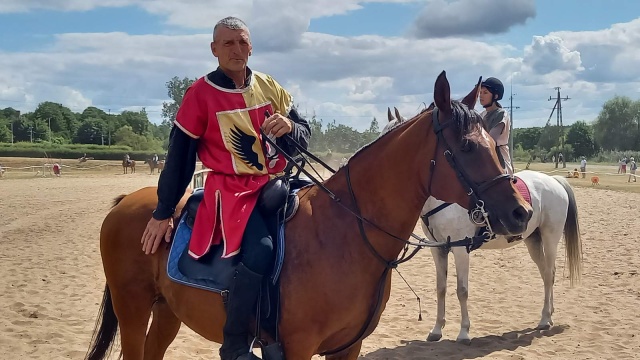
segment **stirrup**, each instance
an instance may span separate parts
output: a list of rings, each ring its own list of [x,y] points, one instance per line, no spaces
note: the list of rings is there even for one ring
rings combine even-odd
[[[261,359],[251,352],[249,352],[238,357],[236,360],[261,360]]]

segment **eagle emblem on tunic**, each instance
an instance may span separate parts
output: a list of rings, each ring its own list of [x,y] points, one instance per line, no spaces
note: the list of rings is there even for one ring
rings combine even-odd
[[[258,154],[253,150],[253,146],[257,140],[256,137],[244,132],[235,125],[234,128],[230,130],[230,138],[232,147],[241,160],[243,160],[247,165],[255,168],[260,171],[265,167],[260,163]]]

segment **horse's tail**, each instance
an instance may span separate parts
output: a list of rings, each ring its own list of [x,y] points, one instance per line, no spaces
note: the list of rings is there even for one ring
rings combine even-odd
[[[577,204],[573,190],[568,181],[564,178],[560,176],[554,176],[555,179],[564,187],[569,199],[569,204],[567,212],[567,216],[564,227],[565,248],[566,254],[569,264],[570,283],[572,287],[576,281],[580,281],[582,270],[582,261],[583,257],[582,252],[582,243],[580,235]]]
[[[127,195],[125,194],[120,194],[122,195],[118,195],[112,202],[112,208],[118,205]]]
[[[114,311],[109,287],[105,284],[105,289],[103,297],[91,342],[90,349],[85,358],[85,360],[100,360],[104,359],[110,354],[111,348],[116,336],[118,328],[118,320]]]

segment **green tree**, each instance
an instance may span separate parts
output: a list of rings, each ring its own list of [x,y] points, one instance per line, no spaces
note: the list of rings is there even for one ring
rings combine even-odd
[[[544,127],[541,131],[537,146],[541,149],[548,150],[559,145],[560,141],[560,128],[556,125],[550,125]]]
[[[76,132],[79,126],[79,122],[76,118],[75,114],[68,108],[61,104],[48,101],[46,101],[39,104],[32,114],[34,119],[38,119],[46,124],[47,130],[50,122],[52,133],[64,137],[67,139],[71,139]]]
[[[171,127],[175,120],[178,109],[182,102],[183,97],[186,91],[197,79],[192,79],[185,77],[181,79],[176,76],[174,76],[171,80],[166,83],[167,93],[171,101],[167,102],[163,102],[162,115],[163,120],[162,124]]]
[[[575,156],[578,157],[582,156],[591,157],[597,152],[597,149],[591,128],[585,121],[579,121],[571,125],[567,134],[566,144],[571,145]]]
[[[523,150],[533,150],[539,142],[541,134],[542,134],[543,128],[539,127],[532,127],[530,128],[515,128],[513,134],[513,138],[514,146],[520,144]]]
[[[105,135],[104,131],[105,127],[104,124],[104,120],[96,118],[88,118],[82,123],[78,129],[74,138],[74,143],[90,144],[94,144],[101,145],[105,144],[107,140],[104,136]]]
[[[127,111],[123,111],[120,115],[120,119],[125,125],[130,127],[135,134],[142,135],[148,131],[150,123],[148,119],[146,111],[144,109],[139,112]]]
[[[367,144],[372,142],[378,138],[380,134],[380,131],[379,124],[376,118],[374,117],[370,125],[369,129],[368,129],[362,134],[363,139],[361,140],[362,145]]]
[[[8,119],[4,118],[0,114],[0,143],[3,142],[10,143],[11,141],[11,137],[10,122]]]
[[[18,119],[20,115],[20,111],[14,109],[10,107],[7,107],[7,108],[0,110],[0,118],[3,118],[9,120],[16,120]]]
[[[322,129],[323,125],[321,120],[318,120],[314,114],[310,120],[308,120],[311,130],[311,136],[309,146],[310,151],[315,152],[326,151],[327,149],[325,139],[325,135]]]
[[[625,96],[615,96],[614,98],[607,101],[600,112],[594,125],[594,133],[596,142],[605,150],[630,150],[636,147],[638,140],[640,121],[640,106],[635,104],[631,99]]]
[[[88,119],[99,119],[106,120],[108,116],[108,114],[104,111],[98,108],[93,106],[88,106],[79,116],[79,120],[84,121]]]

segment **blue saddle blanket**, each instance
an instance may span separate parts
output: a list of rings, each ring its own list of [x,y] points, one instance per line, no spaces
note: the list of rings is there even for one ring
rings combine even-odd
[[[192,232],[187,219],[188,212],[184,212],[181,216],[173,237],[167,263],[167,272],[170,279],[181,284],[215,292],[220,294],[228,290],[235,273],[235,269],[239,260],[237,256],[229,258],[222,258],[223,244],[214,247],[204,256],[196,260],[188,254],[188,247]],[[285,253],[285,223],[294,215],[298,205],[297,191],[310,184],[303,182],[298,187],[291,189],[289,198],[287,202],[287,211],[283,219],[282,215],[267,219],[269,230],[274,241],[275,256],[273,269],[269,279],[272,286],[277,283],[283,264]],[[202,187],[193,191],[203,191]]]

